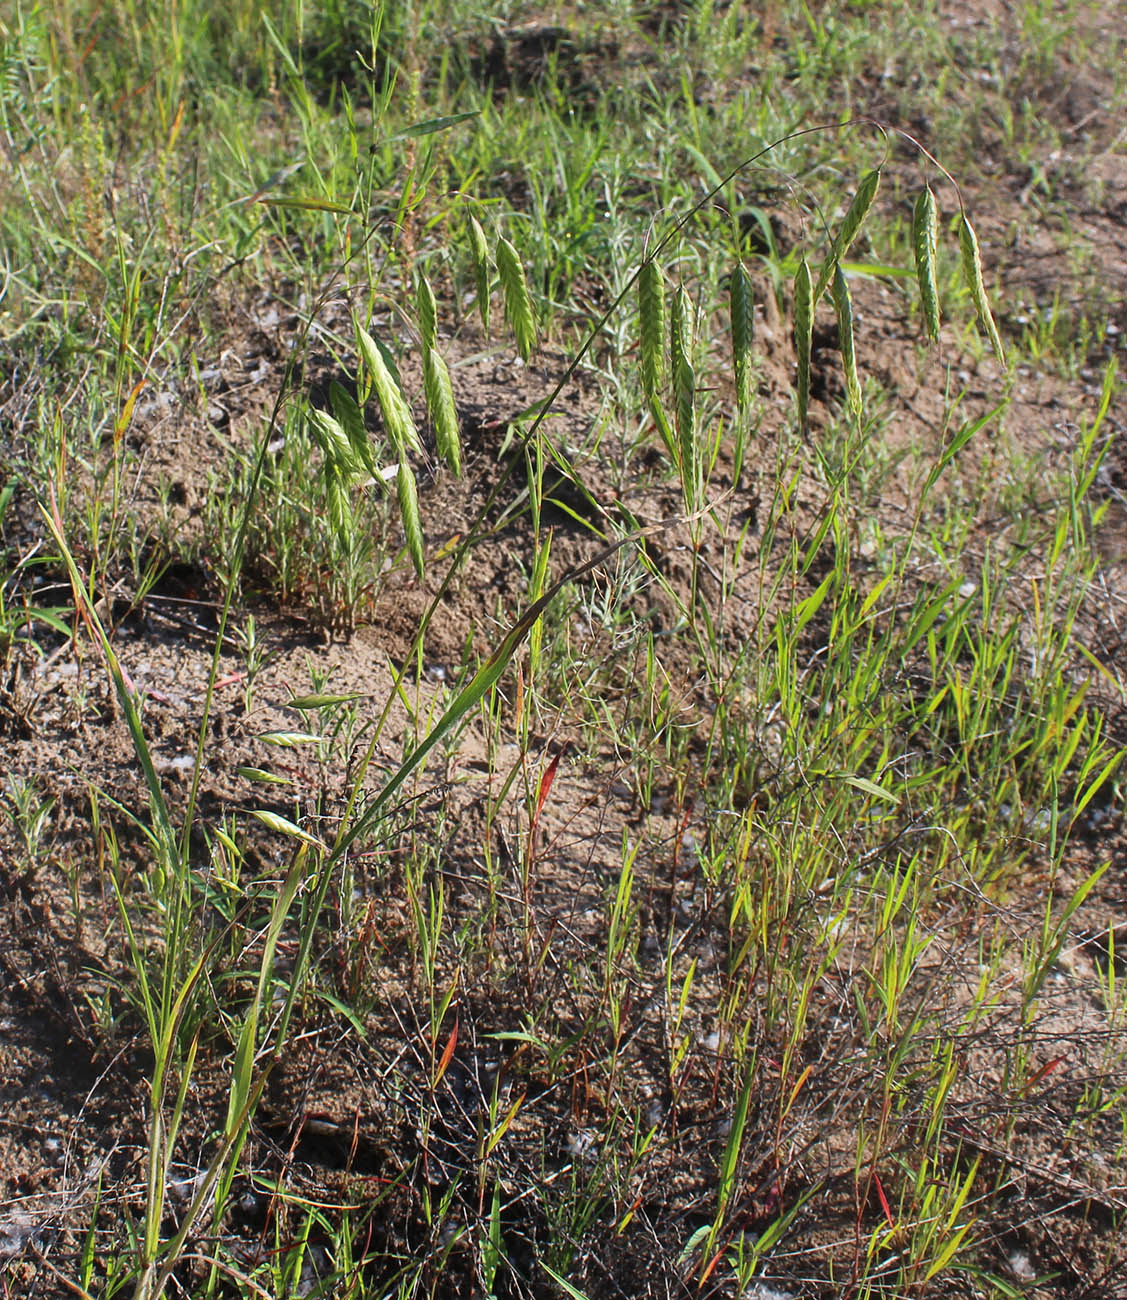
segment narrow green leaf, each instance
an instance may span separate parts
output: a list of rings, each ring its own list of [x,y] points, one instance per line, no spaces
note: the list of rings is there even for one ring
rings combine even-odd
[[[1005,409],[1007,402],[1003,401],[974,421],[966,423],[953,435],[929,474],[923,490],[923,497],[926,498],[945,468],[970,440]]]
[[[489,252],[485,234],[479,222],[471,215],[469,219],[470,244],[475,276],[478,306],[484,331],[489,336],[491,264]]]
[[[797,364],[797,403],[799,423],[804,432],[806,428],[810,388],[813,321],[813,295],[810,270],[807,261],[803,258],[795,275],[794,292],[794,327]]]
[[[433,347],[424,346],[423,355],[424,387],[427,406],[434,428],[438,453],[457,477],[461,475],[461,457],[460,428],[449,371],[444,359]]]
[[[802,600],[795,609],[793,628],[795,635],[799,634],[805,628],[821,607],[829,593],[835,577],[835,573],[832,569],[822,581],[817,589],[809,596]]]
[[[529,584],[529,596],[534,604],[543,595],[548,579],[550,554],[553,534],[548,530],[536,552]],[[529,636],[529,674],[530,680],[536,676],[539,665],[543,634],[543,624],[538,621],[532,626]]]
[[[864,777],[848,773],[841,773],[842,779],[848,784],[862,792],[897,807],[901,802],[901,797],[895,793]]]
[[[730,319],[734,375],[736,384],[737,409],[742,417],[747,418],[751,403],[751,355],[754,325],[754,301],[750,279],[741,261],[737,262],[730,279]]]
[[[498,240],[497,255],[497,265],[505,297],[506,315],[513,330],[521,357],[527,362],[535,344],[535,321],[523,266],[515,248],[508,240],[502,237]]]
[[[424,542],[418,503],[417,488],[414,474],[405,456],[401,454],[397,479],[397,491],[407,547],[417,574],[421,580],[425,573]]]
[[[442,131],[460,123],[480,116],[480,110],[474,110],[465,112],[432,118],[412,125],[390,137],[391,140],[412,138],[416,138]]]
[[[718,1213],[722,1214],[730,1199],[735,1186],[735,1182],[746,1125],[752,1087],[754,1079],[754,1071],[749,1067],[732,1117],[727,1144],[721,1165],[718,1198]]]
[[[564,1291],[571,1300],[588,1300],[587,1296],[541,1260],[540,1265],[544,1270]]]
[[[849,406],[856,419],[860,419],[862,412],[862,396],[855,354],[854,325],[852,306],[848,285],[840,266],[835,269],[833,281],[833,296],[838,324],[840,350]]]
[[[940,325],[940,313],[937,282],[937,263],[938,221],[936,200],[929,185],[919,196],[914,206],[913,217],[913,244],[917,278],[928,334],[933,340],[938,338]]]
[[[396,448],[401,454],[408,448],[421,453],[423,449],[410,409],[395,377],[388,366],[381,348],[368,332],[357,321],[355,325],[359,349],[371,378],[386,430]]]
[[[1005,367],[1006,363],[1002,343],[989,304],[983,277],[979,244],[972,225],[964,214],[961,219],[959,233],[964,273],[981,324],[1000,363]]]
[[[826,259],[821,270],[812,302],[817,302],[830,282],[835,264],[842,261],[859,232],[878,191],[881,175],[879,167],[868,173],[863,179],[846,214],[830,255]]]

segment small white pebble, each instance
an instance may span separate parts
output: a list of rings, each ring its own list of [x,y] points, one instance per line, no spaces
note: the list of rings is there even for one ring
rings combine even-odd
[[[1010,1253],[1008,1262],[1011,1270],[1015,1277],[1024,1280],[1032,1280],[1036,1274],[1028,1254],[1022,1250],[1015,1250]]]

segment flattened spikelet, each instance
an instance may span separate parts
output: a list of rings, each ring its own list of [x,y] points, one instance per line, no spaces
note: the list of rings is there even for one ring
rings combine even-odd
[[[881,177],[880,169],[874,169],[864,177],[843,220],[842,226],[835,240],[834,248],[823,265],[813,297],[814,304],[821,297],[832,277],[835,264],[844,259],[848,250],[857,236],[877,193]]]
[[[372,446],[367,432],[362,411],[353,396],[336,380],[330,384],[329,394],[334,413],[347,438],[356,459],[373,478],[377,471]]]
[[[368,369],[380,408],[386,430],[397,450],[401,452],[408,448],[422,453],[422,445],[408,405],[396,380],[385,361],[381,350],[374,339],[357,323],[356,328],[359,350]]]
[[[524,270],[514,246],[504,237],[498,240],[497,257],[498,270],[504,292],[507,318],[513,330],[521,357],[527,361],[535,344],[535,322]]]
[[[692,349],[691,327],[692,319],[692,306],[684,287],[679,285],[673,297],[670,315],[670,359],[678,440],[679,469],[688,507],[692,511],[696,506],[696,476],[695,469],[697,458],[695,439],[695,375],[691,361]]]
[[[736,386],[737,407],[741,415],[746,417],[751,405],[751,354],[754,324],[754,304],[751,283],[742,262],[737,262],[730,279],[730,311],[733,363]]]
[[[862,397],[855,352],[854,326],[851,300],[848,285],[844,274],[839,265],[835,270],[833,282],[833,296],[838,322],[841,358],[846,384],[848,403],[855,417],[859,418],[862,411]]]
[[[325,481],[326,495],[330,525],[344,547],[350,546],[353,518],[348,496],[339,475],[327,464],[325,470]]]
[[[348,476],[358,471],[359,464],[347,434],[339,422],[326,412],[311,408],[308,413],[308,425],[310,433],[336,475],[343,473]]]
[[[659,404],[661,388],[664,376],[665,305],[664,278],[660,269],[652,260],[642,264],[638,279],[638,289],[641,379],[644,393],[651,407]]]
[[[461,456],[459,424],[449,371],[443,357],[433,348],[425,347],[423,353],[424,386],[428,411],[434,426],[438,453],[457,477],[461,475]]]
[[[810,387],[810,368],[813,324],[813,298],[811,276],[808,264],[803,258],[796,273],[794,289],[795,344],[797,363],[797,403],[799,423],[804,431],[806,426]]]
[[[419,328],[424,348],[434,348],[436,341],[437,315],[436,301],[428,279],[420,272],[418,279],[416,300]]]
[[[470,243],[475,276],[478,307],[485,333],[489,334],[490,308],[490,257],[485,234],[479,222],[471,215],[469,219]]]
[[[959,233],[964,273],[977,311],[980,323],[988,335],[993,349],[1002,365],[1006,364],[1002,343],[990,308],[983,278],[979,245],[973,228],[964,213],[961,219]]]
[[[937,207],[934,195],[929,185],[919,196],[914,206],[913,219],[913,245],[917,277],[927,330],[932,339],[938,339],[940,324],[940,314],[937,281]]]
[[[416,481],[412,469],[405,456],[401,454],[399,462],[397,478],[397,492],[407,548],[420,580],[424,575],[424,543],[419,510]]]

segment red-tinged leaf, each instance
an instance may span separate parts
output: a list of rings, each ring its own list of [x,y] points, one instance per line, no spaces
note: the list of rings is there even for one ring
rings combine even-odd
[[[436,1069],[433,1086],[436,1088],[441,1081],[449,1065],[456,1047],[458,1036],[458,1021],[456,1017],[452,1030]]]
[[[542,775],[540,782],[536,807],[533,819],[533,828],[537,825],[543,808],[556,777],[560,760],[567,748],[565,744],[554,756]]]
[[[1035,1072],[1026,1083],[1022,1091],[1022,1096],[1028,1096],[1032,1089],[1046,1076],[1064,1062],[1065,1056],[1059,1056],[1048,1061]]]
[[[873,1175],[873,1179],[881,1206],[890,1230],[895,1230],[895,1222],[891,1212],[890,1206],[888,1201],[878,1174],[874,1170]]]
[[[788,1115],[798,1095],[808,1080],[813,1070],[813,1065],[807,1065],[799,1077],[792,1089],[788,1103],[786,1112]]]
[[[718,1264],[723,1259],[728,1246],[724,1246],[714,1254],[704,1269],[698,1284],[698,1290],[703,1288],[707,1280]]]

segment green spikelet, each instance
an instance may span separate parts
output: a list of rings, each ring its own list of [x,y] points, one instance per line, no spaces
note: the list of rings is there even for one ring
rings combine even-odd
[[[845,258],[847,252],[858,234],[878,191],[881,177],[880,169],[875,169],[864,177],[843,220],[842,226],[835,240],[834,248],[822,267],[812,301],[815,305],[824,292],[832,277],[835,264]]]
[[[638,278],[639,329],[640,333],[640,372],[644,394],[651,407],[660,404],[660,393],[664,377],[665,313],[664,276],[655,262],[647,261],[641,267]]]
[[[409,448],[421,453],[423,448],[407,402],[392,372],[387,365],[382,351],[372,336],[357,323],[356,328],[358,348],[368,370],[388,435],[399,453]]]
[[[640,372],[644,392],[653,418],[671,459],[676,460],[678,455],[675,436],[665,412],[662,401],[662,391],[665,375],[665,352],[667,332],[664,276],[655,262],[647,261],[641,267],[638,279],[640,346]]]
[[[989,304],[982,272],[980,249],[974,230],[964,213],[961,219],[959,234],[964,274],[973,299],[980,323],[988,336],[992,347],[1002,366],[1006,365],[1004,350]]]
[[[670,315],[670,364],[673,386],[679,469],[687,505],[690,510],[696,509],[697,501],[696,482],[695,375],[691,361],[692,351],[692,306],[684,287],[679,285],[673,297]]]
[[[478,307],[484,331],[488,336],[490,320],[490,302],[491,262],[485,234],[479,222],[471,215],[469,219],[470,242],[475,278]]]
[[[356,460],[374,478],[377,472],[372,446],[368,436],[362,411],[352,395],[336,380],[330,384],[329,397],[337,420],[346,435]]]
[[[340,478],[331,465],[325,464],[325,484],[329,521],[342,546],[347,547],[351,545],[353,526],[353,517],[347,492]]]
[[[849,288],[844,274],[839,265],[835,270],[833,281],[833,297],[838,322],[840,349],[849,406],[855,417],[859,420],[862,412],[862,395],[856,362],[853,314]]]
[[[424,552],[424,543],[418,501],[416,481],[412,469],[405,456],[401,452],[397,476],[397,493],[407,548],[418,576],[422,579],[425,571]]]
[[[497,250],[497,264],[505,298],[506,316],[514,332],[519,352],[523,360],[528,361],[535,344],[535,321],[524,270],[514,246],[506,238],[499,238]]]
[[[436,343],[437,309],[435,297],[427,278],[420,272],[418,278],[416,300],[419,328],[424,348],[434,348]]]
[[[800,427],[805,431],[806,427],[810,387],[810,374],[813,320],[813,296],[810,269],[804,257],[796,273],[794,288],[795,345],[797,362],[797,407]]]
[[[459,424],[449,370],[442,356],[433,347],[424,347],[423,356],[424,384],[427,407],[435,430],[436,442],[439,454],[457,477],[461,476],[461,452]]]
[[[310,408],[308,415],[308,427],[311,435],[336,474],[353,475],[360,469],[360,464],[345,430],[337,420],[326,412]]]
[[[927,330],[933,340],[938,339],[940,324],[940,313],[937,280],[937,207],[934,195],[929,185],[919,196],[914,206],[913,217],[913,244],[916,272]]]
[[[733,364],[736,387],[737,408],[742,418],[747,419],[751,404],[751,354],[754,324],[754,304],[751,283],[742,262],[737,261],[730,278],[730,318]]]

